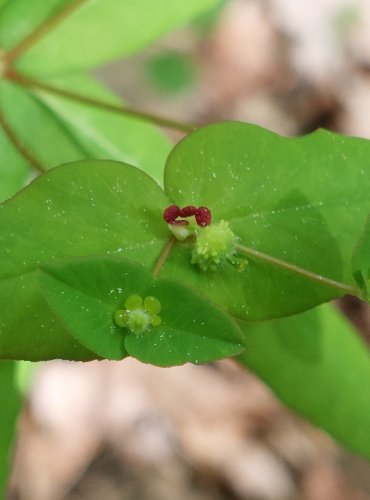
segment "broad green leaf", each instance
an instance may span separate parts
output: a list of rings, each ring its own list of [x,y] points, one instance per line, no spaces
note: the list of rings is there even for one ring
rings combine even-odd
[[[342,315],[329,305],[325,305],[306,313],[288,318],[256,324],[239,323],[244,328],[247,348],[239,358],[240,362],[250,368],[267,383],[285,404],[328,432],[350,449],[364,455],[370,460],[369,424],[370,406],[370,360],[369,351],[348,322]]]
[[[16,426],[16,420],[20,406],[19,395],[16,388],[15,379],[15,375],[16,363],[12,361],[0,361],[0,426],[0,497],[5,499],[8,480],[10,470],[12,445],[14,441]]]
[[[28,164],[26,160],[18,153],[5,134],[0,127],[0,201],[7,199],[20,189],[25,183],[27,176]]]
[[[71,257],[94,255],[103,253],[128,257],[152,267],[168,238],[168,231],[162,219],[162,211],[169,203],[164,193],[151,178],[136,168],[126,164],[110,161],[91,160],[71,163],[51,170],[46,174],[40,177],[13,198],[0,206],[0,279],[17,277],[21,273],[31,272],[41,264]]]
[[[100,356],[110,359],[120,359],[128,353],[142,361],[161,366],[170,366],[190,362],[203,363],[234,355],[243,351],[242,337],[236,323],[197,293],[179,284],[160,279],[153,279],[148,271],[142,266],[121,258],[104,257],[90,258],[43,266],[42,286],[45,297],[55,316],[61,320],[71,334],[83,345]],[[159,326],[152,327],[139,335],[117,326],[113,319],[115,311],[124,308],[125,299],[133,295],[138,295],[143,298],[153,296],[160,301],[162,308],[159,314],[162,321]]]
[[[91,359],[91,355],[69,336],[60,322],[54,325],[40,287],[40,265],[71,257],[100,254],[125,255],[152,267],[168,237],[165,225],[161,219],[162,209],[169,204],[164,194],[152,179],[134,167],[110,161],[87,161],[73,163],[54,169],[38,179],[12,199],[0,206],[0,302],[7,306],[1,308],[0,348],[1,356],[6,358],[39,360],[60,357],[71,359]],[[60,333],[54,338],[55,328]],[[31,331],[38,334],[29,335]]]
[[[363,293],[364,298],[368,301],[370,300],[369,293],[370,265],[370,217],[368,217],[364,230],[355,248],[352,261],[353,273],[354,277],[356,281],[360,287]]]
[[[346,288],[355,286],[351,271],[351,254],[370,208],[370,141],[342,136],[321,130],[302,138],[285,138],[256,126],[239,123],[222,123],[200,129],[186,138],[175,147],[168,160],[165,171],[165,190],[176,205],[206,206],[211,209],[214,221],[226,220],[243,245],[319,275],[316,280],[308,279],[301,273],[285,269],[255,257],[247,257],[248,263],[242,272],[228,263],[215,272],[201,271],[191,263],[191,249],[188,244],[180,244],[175,247],[164,270],[164,275],[182,280],[198,288],[217,303],[224,304],[231,314],[253,320],[284,316],[299,312],[345,293],[341,290],[320,281],[320,276],[343,283]]]
[[[54,317],[43,294],[40,282],[41,272],[36,268],[34,271],[22,273],[7,279],[0,279],[0,301],[2,305],[0,311],[0,359],[9,359],[39,361],[58,358],[87,361],[98,357],[82,346],[76,339],[72,337],[61,322]],[[23,240],[26,245],[25,251],[30,240]]]
[[[6,2],[9,0],[0,0],[0,9],[4,7]]]
[[[80,146],[64,126],[45,105],[41,103],[31,94],[27,90],[7,81],[0,81],[0,100],[3,111],[9,124],[20,139],[41,163],[50,168],[64,162],[86,158],[87,154]]]
[[[0,17],[0,45],[2,49],[8,49],[12,48],[33,32],[37,28],[47,19],[54,15],[65,5],[74,0],[8,0],[1,10]],[[0,2],[0,6],[5,2]]]
[[[35,45],[20,58],[17,65],[18,69],[30,74],[42,75],[62,74],[98,65],[121,56],[127,56],[139,50],[160,36],[184,24],[217,3],[217,0],[89,0],[83,4],[63,21],[56,26]]]
[[[171,147],[170,141],[154,126],[141,120],[104,110],[44,92],[40,91],[35,93],[41,101],[48,106],[63,123],[68,131],[83,148],[89,157],[123,161],[138,167],[153,177],[159,184],[163,185],[163,171],[165,162]],[[87,75],[80,74],[57,78],[47,82],[57,87],[106,102],[117,104],[121,103],[113,94]]]

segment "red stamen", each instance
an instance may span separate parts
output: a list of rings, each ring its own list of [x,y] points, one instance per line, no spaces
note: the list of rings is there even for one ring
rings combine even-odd
[[[196,214],[197,210],[197,208],[193,206],[186,206],[180,210],[180,216],[183,217],[188,217],[193,216]]]
[[[171,205],[164,210],[163,215],[164,220],[169,223],[175,223],[175,221],[180,214],[180,207],[176,205]]]
[[[170,224],[183,225],[187,225],[190,223],[185,220],[178,220],[178,217],[188,217],[195,216],[196,221],[199,226],[205,227],[211,223],[211,211],[206,207],[201,207],[197,208],[193,206],[189,205],[182,208],[176,205],[171,205],[165,209],[163,213],[163,217],[166,222]]]
[[[195,218],[198,225],[204,227],[210,225],[212,217],[211,216],[211,211],[206,207],[199,207],[196,212],[195,214]]]

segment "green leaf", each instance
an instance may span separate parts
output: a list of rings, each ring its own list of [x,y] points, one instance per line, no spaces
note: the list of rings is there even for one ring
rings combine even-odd
[[[122,115],[77,102],[41,91],[35,91],[35,95],[61,120],[68,131],[83,148],[89,157],[124,161],[140,168],[154,178],[159,184],[163,185],[163,172],[165,161],[170,151],[171,143],[156,127],[139,119]],[[119,104],[120,100],[90,77],[81,74],[62,77],[47,82],[64,90],[68,90],[109,103]]]
[[[0,17],[0,45],[2,49],[8,49],[12,48],[33,32],[37,28],[47,19],[52,16],[57,12],[65,5],[72,2],[70,0],[8,0],[2,9]]]
[[[41,272],[36,269],[33,271],[19,274],[8,279],[4,278],[0,279],[0,303],[2,304],[0,318],[0,358],[21,360],[40,361],[57,358],[88,361],[98,357],[86,349],[73,338],[61,322],[55,319],[44,296],[40,282]]]
[[[235,322],[195,292],[176,283],[152,278],[149,272],[142,266],[123,259],[104,256],[43,266],[42,287],[47,301],[55,315],[61,320],[71,334],[83,345],[100,356],[110,359],[120,359],[128,353],[142,361],[161,366],[169,366],[191,362],[202,363],[237,354],[243,350],[241,334]],[[124,301],[132,295],[138,295],[142,297],[155,296],[163,306],[160,315],[162,323],[139,335],[117,326],[113,319],[115,311],[124,308]]]
[[[342,136],[321,130],[302,138],[286,138],[252,125],[237,123],[223,123],[202,128],[187,137],[175,147],[168,160],[165,171],[165,189],[174,203],[180,206],[190,205],[210,207],[214,221],[226,220],[243,245],[268,255],[270,261],[247,253],[247,264],[242,272],[228,263],[215,272],[201,271],[191,263],[191,249],[187,243],[176,245],[164,270],[166,276],[180,279],[198,288],[216,303],[224,305],[231,314],[247,319],[256,320],[294,314],[353,290],[354,282],[351,271],[351,254],[370,208],[370,170],[369,165],[370,141]],[[272,260],[279,259],[291,266],[296,266],[317,275],[315,280],[296,269],[286,269]],[[343,288],[323,281],[321,277],[341,283]]]
[[[44,75],[61,74],[95,66],[114,59],[120,56],[127,56],[139,50],[160,36],[186,23],[190,20],[215,4],[218,0],[150,0],[90,0],[82,5],[48,33],[35,45],[21,57],[17,64],[17,68],[30,74]]]
[[[240,362],[250,368],[268,384],[282,401],[291,408],[331,434],[347,447],[370,458],[369,427],[370,403],[370,359],[368,350],[351,326],[338,312],[329,305],[325,305],[300,315],[253,325],[245,323],[239,323],[245,333],[247,349],[239,358]]]
[[[188,89],[192,85],[195,76],[194,71],[195,69],[190,58],[184,54],[174,51],[166,51],[156,55],[147,61],[146,62],[145,69],[148,77],[152,84],[160,91],[173,94],[180,93]]]
[[[9,0],[0,0],[0,8],[2,8],[6,5],[4,4]]]
[[[45,105],[41,103],[31,94],[25,89],[7,81],[0,81],[1,106],[8,122],[12,129],[20,139],[41,163],[50,168],[64,162],[86,158],[86,154],[73,137],[68,132],[65,126],[50,112]]]
[[[28,164],[22,156],[17,152],[15,148],[10,142],[1,128],[0,129],[0,201],[7,199],[20,189],[25,183],[27,176]]]
[[[15,382],[15,375],[16,363],[11,361],[1,361],[0,364],[0,426],[1,430],[0,435],[0,497],[5,499],[7,485],[11,467],[11,457],[12,445],[14,440],[16,421],[20,406],[20,401]]]
[[[352,261],[353,275],[357,283],[362,290],[364,299],[368,301],[370,300],[369,293],[370,265],[370,216],[369,216],[366,223],[364,230],[355,248]]]
[[[126,164],[111,161],[91,160],[71,163],[51,170],[45,175],[38,178],[29,186],[12,199],[0,206],[0,277],[10,277],[33,270],[42,263],[71,257],[92,255],[103,253],[121,255],[137,260],[148,266],[153,266],[163,246],[168,239],[168,231],[162,219],[162,211],[169,203],[164,193],[151,178],[136,168]]]
[[[100,254],[125,255],[152,267],[168,237],[161,215],[164,206],[168,205],[168,200],[154,181],[134,167],[109,161],[87,161],[73,163],[54,169],[38,179],[12,199],[0,206],[0,303],[7,305],[1,309],[0,347],[1,357],[13,359],[28,359],[35,360],[63,357],[69,359],[91,359],[91,354],[74,341],[59,321],[54,325],[40,287],[40,265],[72,257]],[[54,338],[55,328],[60,333]]]

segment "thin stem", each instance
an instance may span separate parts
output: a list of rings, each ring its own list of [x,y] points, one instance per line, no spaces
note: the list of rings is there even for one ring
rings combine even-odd
[[[359,290],[355,287],[339,282],[315,273],[295,265],[279,259],[264,253],[243,245],[237,244],[236,249],[247,256],[255,257],[257,259],[297,274],[310,280],[324,284],[330,287],[335,288],[341,291],[355,296],[359,296]]]
[[[73,0],[53,16],[47,19],[16,46],[6,54],[6,60],[8,63],[12,63],[27,51],[42,38],[71,14],[82,5],[88,1],[86,0]]]
[[[41,173],[44,173],[48,170],[33,154],[21,141],[18,137],[16,133],[11,127],[4,116],[3,112],[0,107],[0,125],[4,131],[10,141],[22,156],[37,170]]]
[[[176,121],[152,114],[139,111],[131,107],[118,104],[114,104],[102,101],[92,98],[70,91],[59,88],[22,75],[10,69],[6,74],[7,78],[19,84],[30,88],[42,90],[53,94],[68,98],[75,101],[103,109],[108,111],[131,116],[151,122],[163,127],[177,130],[188,133],[195,130],[196,126],[189,124]]]
[[[158,277],[160,273],[162,268],[168,257],[170,252],[172,249],[176,241],[177,241],[175,237],[171,236],[164,247],[153,269],[152,274],[153,277],[156,278]]]

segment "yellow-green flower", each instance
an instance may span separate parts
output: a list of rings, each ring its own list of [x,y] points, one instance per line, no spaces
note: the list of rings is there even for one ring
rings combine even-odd
[[[193,249],[191,262],[198,265],[203,270],[215,270],[235,253],[237,238],[230,228],[228,222],[221,220],[219,223],[210,225],[197,231],[197,238]]]
[[[139,335],[145,332],[151,327],[159,326],[161,323],[161,318],[159,314],[161,310],[161,303],[155,296],[148,296],[143,300],[139,295],[131,295],[126,300],[124,304],[124,309],[120,309],[115,312],[114,320],[118,327],[128,328],[133,333]]]

